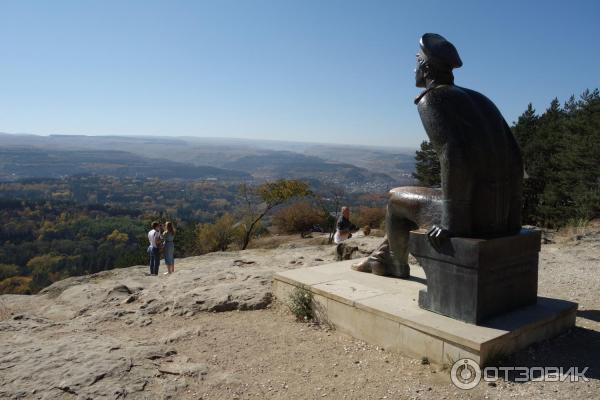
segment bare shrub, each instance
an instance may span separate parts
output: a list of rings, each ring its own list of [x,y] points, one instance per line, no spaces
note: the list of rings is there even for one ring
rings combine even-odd
[[[555,232],[544,230],[545,233],[551,236],[559,242],[574,240],[578,240],[590,233],[600,230],[600,219],[574,218],[567,221],[566,225]]]
[[[307,321],[313,319],[313,312],[312,308],[313,296],[311,292],[304,288],[297,287],[290,293],[287,306],[290,310],[296,317],[297,321]]]
[[[357,226],[375,228],[379,228],[385,219],[386,211],[384,207],[371,207],[359,206],[353,213],[351,219]]]
[[[21,294],[25,295],[32,294],[31,283],[32,277],[19,276],[15,276],[0,281],[0,294]]]
[[[323,209],[316,207],[305,201],[301,201],[293,204],[278,211],[273,217],[273,224],[280,232],[291,233],[301,233],[309,231],[316,225],[323,226],[326,224],[327,215],[325,213]]]

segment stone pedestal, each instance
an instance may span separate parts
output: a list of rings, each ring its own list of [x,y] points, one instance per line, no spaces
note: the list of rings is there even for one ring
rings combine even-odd
[[[540,250],[541,236],[539,231],[523,229],[518,235],[491,239],[452,238],[438,251],[432,247],[428,240],[425,229],[410,232],[409,251],[419,262],[425,272],[428,287],[419,291],[418,303],[421,308],[473,324],[479,324],[492,317],[536,303],[538,276],[538,254]]]
[[[417,303],[419,291],[425,288],[424,271],[418,266],[411,266],[411,278],[407,280],[378,276],[351,270],[349,265],[362,260],[349,260],[331,264],[291,270],[278,273],[274,276],[273,289],[276,298],[284,304],[289,301],[290,294],[295,288],[302,287],[313,294],[313,309],[319,321],[332,325],[338,330],[375,345],[416,358],[427,357],[431,362],[450,365],[460,358],[471,358],[482,365],[500,356],[504,356],[538,342],[558,335],[574,326],[577,304],[562,300],[539,297],[534,304],[490,319],[478,326],[431,312],[419,307]]]

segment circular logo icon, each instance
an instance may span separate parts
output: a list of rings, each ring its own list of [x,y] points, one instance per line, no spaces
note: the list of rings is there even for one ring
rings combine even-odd
[[[452,383],[459,388],[467,390],[476,387],[480,381],[482,376],[482,372],[478,363],[471,359],[464,358],[459,360],[454,363],[450,372]]]

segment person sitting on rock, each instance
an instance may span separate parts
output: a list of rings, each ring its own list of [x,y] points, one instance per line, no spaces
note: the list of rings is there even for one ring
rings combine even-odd
[[[357,226],[351,223],[349,219],[350,211],[348,207],[344,206],[341,210],[341,215],[338,220],[336,226],[336,232],[334,238],[334,243],[338,244],[352,237],[352,233],[358,231]]]

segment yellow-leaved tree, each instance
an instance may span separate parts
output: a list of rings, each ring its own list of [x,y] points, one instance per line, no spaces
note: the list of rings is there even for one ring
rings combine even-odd
[[[227,250],[228,246],[236,240],[242,233],[241,227],[230,214],[226,213],[212,224],[202,224],[198,226],[197,244],[202,253]]]
[[[240,194],[243,200],[242,219],[241,226],[244,232],[242,240],[242,250],[246,249],[256,228],[263,217],[275,207],[284,203],[292,199],[308,196],[312,194],[307,183],[297,180],[288,180],[283,179],[275,181],[263,183],[257,187],[253,187],[243,184],[240,188]]]

